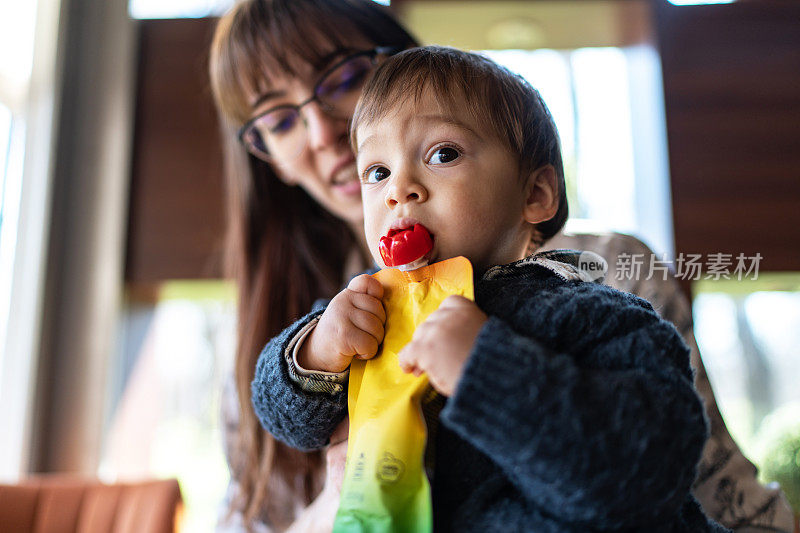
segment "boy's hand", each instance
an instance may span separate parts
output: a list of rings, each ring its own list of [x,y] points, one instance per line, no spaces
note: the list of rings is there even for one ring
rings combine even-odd
[[[475,303],[461,296],[450,296],[444,300],[438,309],[429,315],[425,321],[418,326],[411,340],[398,355],[401,368],[406,372],[412,372],[418,377],[423,371],[427,374],[432,385],[439,393],[450,397],[455,391],[462,375],[464,366],[479,331],[488,318]]]
[[[305,340],[298,353],[298,362],[301,367],[310,370],[319,370],[331,372],[341,372],[348,368],[353,357],[368,359],[374,357],[383,338],[386,315],[382,304],[383,288],[378,280],[368,275],[360,275],[353,279],[344,290],[335,296],[321,316],[320,321]]]

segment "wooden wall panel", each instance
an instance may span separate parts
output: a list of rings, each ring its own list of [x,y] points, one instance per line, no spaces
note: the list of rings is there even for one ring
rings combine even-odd
[[[693,6],[674,6],[662,0],[656,0],[656,26],[663,70],[676,250],[680,252],[709,254],[717,252],[763,256],[760,271],[800,270],[800,3],[775,0],[752,0],[723,5]]]
[[[207,56],[215,19],[140,20],[140,47],[135,134],[132,168],[126,280],[136,283],[151,283],[171,279],[215,278],[220,276],[222,236],[223,232],[222,157],[216,118],[207,75]]]

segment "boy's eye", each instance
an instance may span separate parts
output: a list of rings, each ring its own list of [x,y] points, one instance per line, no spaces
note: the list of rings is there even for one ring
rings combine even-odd
[[[389,177],[391,172],[386,167],[380,166],[376,166],[366,170],[364,178],[365,183],[376,183],[381,181]]]
[[[430,164],[445,164],[451,162],[460,157],[460,152],[456,149],[452,147],[441,147],[434,151],[430,159]]]

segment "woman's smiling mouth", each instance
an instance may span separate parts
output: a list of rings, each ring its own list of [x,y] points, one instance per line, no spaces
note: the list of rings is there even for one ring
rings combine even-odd
[[[341,159],[332,170],[329,177],[329,183],[332,190],[337,193],[346,196],[353,196],[361,194],[361,186],[359,181],[355,164],[355,160],[351,154],[350,156]]]

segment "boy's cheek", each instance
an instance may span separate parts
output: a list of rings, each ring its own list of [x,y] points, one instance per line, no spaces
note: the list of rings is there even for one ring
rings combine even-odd
[[[381,267],[383,264],[379,252],[379,244],[381,236],[379,233],[379,224],[376,222],[365,212],[364,223],[364,233],[368,249],[373,261]],[[366,201],[365,203],[365,209],[366,207]]]
[[[368,241],[368,245],[370,254],[374,262],[378,267],[382,268],[386,267],[378,251],[378,247],[377,243],[373,243]]]

